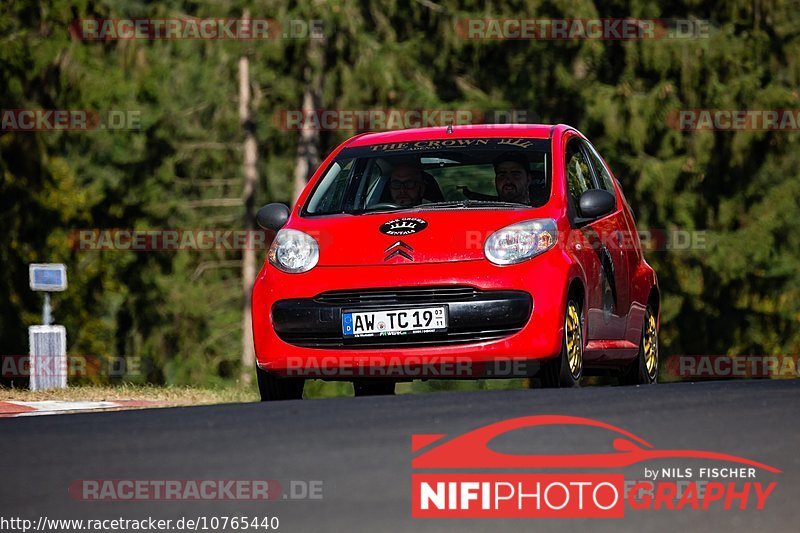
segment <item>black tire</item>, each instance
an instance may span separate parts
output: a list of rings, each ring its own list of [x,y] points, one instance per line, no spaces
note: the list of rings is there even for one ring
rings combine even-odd
[[[633,363],[629,366],[627,370],[620,378],[620,383],[624,385],[647,385],[657,383],[658,371],[658,332],[655,323],[655,315],[653,312],[652,307],[648,304],[645,312],[639,349],[637,356]],[[650,336],[651,344],[646,346],[646,336]],[[655,352],[649,352],[652,348]],[[648,367],[648,360],[651,362]]]
[[[267,371],[263,370],[257,366],[256,369],[257,378],[261,401],[273,401],[301,399],[302,397],[305,380],[301,378],[291,378],[281,377]]]
[[[360,380],[360,381],[353,381],[354,395],[358,397],[365,396],[394,395],[395,391],[395,383],[391,381]]]
[[[564,318],[565,325],[561,351],[558,357],[544,363],[542,368],[536,376],[542,388],[579,387],[583,368],[584,323],[582,307],[578,301],[570,298],[567,303]],[[568,341],[578,348],[577,362],[574,366],[570,365]],[[574,329],[577,315],[577,330]]]

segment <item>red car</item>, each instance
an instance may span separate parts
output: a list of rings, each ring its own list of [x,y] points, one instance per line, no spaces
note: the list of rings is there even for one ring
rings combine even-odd
[[[263,400],[301,398],[305,377],[354,381],[356,394],[392,394],[396,380],[423,378],[531,377],[544,387],[575,386],[585,374],[617,374],[624,383],[656,383],[658,364],[659,292],[656,275],[643,256],[632,212],[613,173],[588,140],[574,128],[564,125],[484,125],[416,129],[357,135],[337,147],[321,165],[291,211],[283,204],[267,204],[257,214],[259,225],[276,233],[253,289],[252,309],[259,389]]]

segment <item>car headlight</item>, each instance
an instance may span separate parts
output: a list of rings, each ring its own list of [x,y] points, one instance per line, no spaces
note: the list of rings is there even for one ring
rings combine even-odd
[[[496,265],[506,265],[519,263],[532,258],[552,248],[557,242],[558,234],[555,219],[534,219],[513,224],[500,229],[489,236],[484,245],[484,252],[487,259]]]
[[[271,245],[268,256],[269,262],[279,270],[289,273],[301,273],[311,270],[317,263],[319,259],[319,247],[317,241],[311,236],[301,231],[285,228],[278,231]]]

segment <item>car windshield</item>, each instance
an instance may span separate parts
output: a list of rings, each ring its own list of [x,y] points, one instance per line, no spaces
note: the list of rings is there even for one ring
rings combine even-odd
[[[316,185],[304,208],[304,214],[313,215],[409,210],[502,208],[516,209],[542,206],[549,200],[551,186],[549,141],[545,139],[466,139],[418,141],[374,145],[343,149]]]

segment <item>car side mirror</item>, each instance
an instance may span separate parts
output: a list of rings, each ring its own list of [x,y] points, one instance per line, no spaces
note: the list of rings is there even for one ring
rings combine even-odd
[[[615,196],[608,191],[600,189],[592,189],[584,192],[579,199],[579,210],[582,217],[581,221],[585,222],[610,214],[615,209]]]
[[[259,226],[266,230],[278,231],[285,225],[289,217],[290,213],[289,207],[281,203],[270,203],[260,208],[256,215],[256,220]]]

